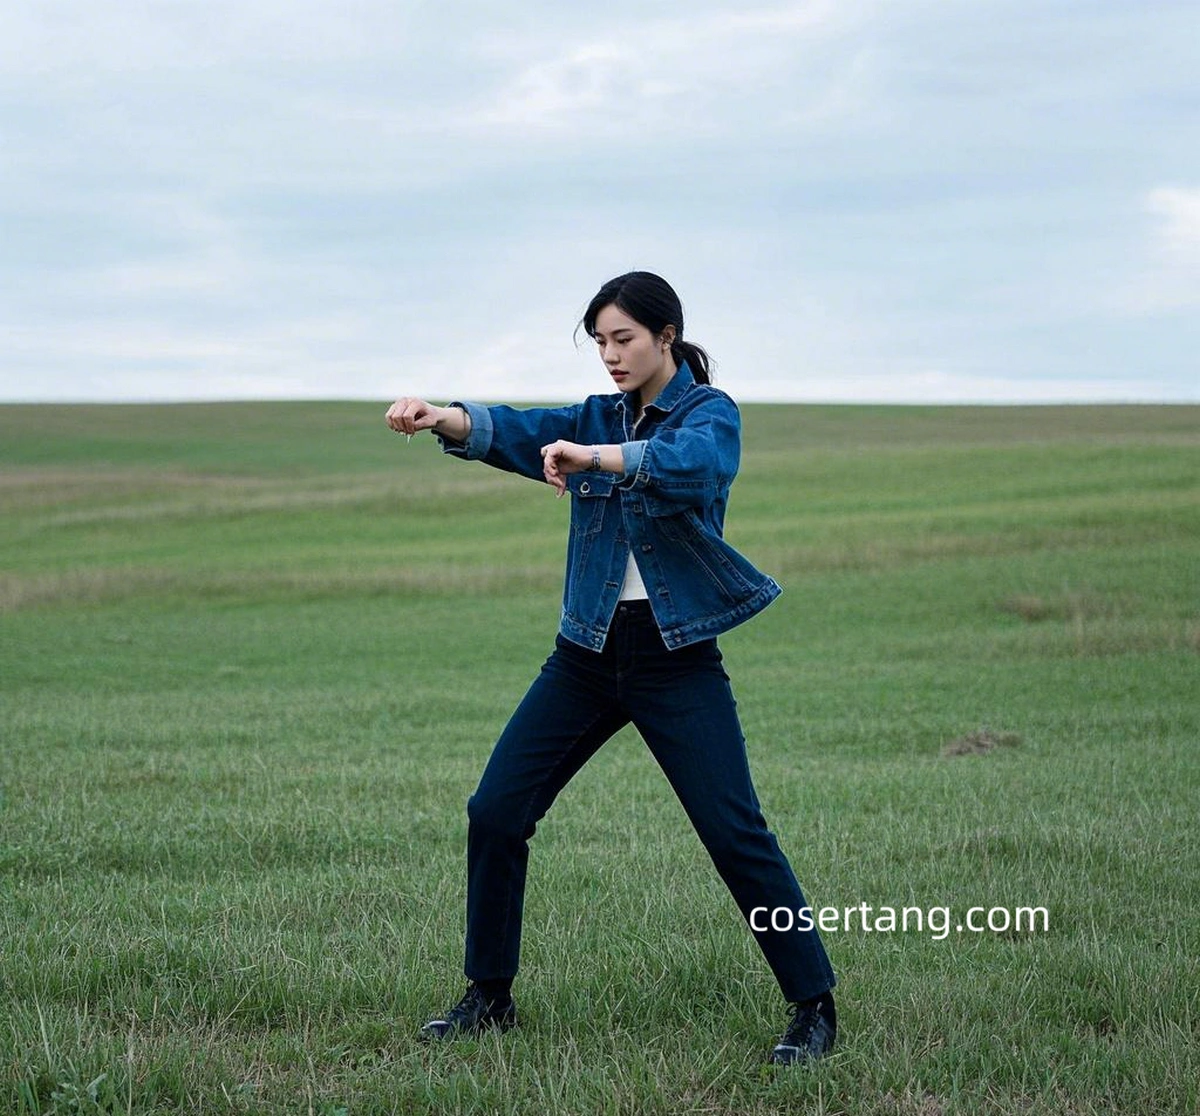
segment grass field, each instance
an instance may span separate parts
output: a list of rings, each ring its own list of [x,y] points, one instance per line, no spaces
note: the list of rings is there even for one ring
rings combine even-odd
[[[777,1071],[763,1062],[786,1017],[774,982],[677,804],[636,734],[618,735],[566,790],[534,837],[517,1032],[428,1049],[413,1040],[418,1024],[461,992],[465,805],[495,737],[553,644],[568,510],[546,487],[441,456],[426,436],[407,444],[383,427],[384,403],[0,408],[0,1061],[2,1113],[546,1113],[695,1114],[1194,1113],[1200,1110],[1200,417],[1198,407],[978,408],[745,407],[744,465],[730,505],[729,539],[785,586],[779,603],[722,640],[764,809],[814,906],[999,907],[1046,907],[1048,930],[996,933],[841,930],[824,936],[839,977],[839,1049],[812,1071]],[[965,756],[946,746],[971,737],[1008,743]]]

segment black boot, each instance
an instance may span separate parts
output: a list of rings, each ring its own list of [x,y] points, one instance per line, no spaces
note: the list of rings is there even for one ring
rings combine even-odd
[[[479,984],[472,982],[459,1002],[443,1016],[429,1020],[418,1032],[421,1039],[442,1039],[466,1035],[476,1035],[490,1028],[506,1030],[516,1025],[516,1009],[510,994],[490,998],[485,995]]]
[[[791,1005],[792,1018],[783,1037],[773,1050],[769,1060],[773,1064],[796,1064],[813,1062],[828,1054],[833,1047],[836,1034],[836,1012],[832,995],[827,992],[813,999]]]

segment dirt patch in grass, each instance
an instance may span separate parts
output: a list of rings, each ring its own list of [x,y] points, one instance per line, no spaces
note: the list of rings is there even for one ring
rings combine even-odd
[[[928,1092],[915,1094],[907,1088],[901,1095],[891,1090],[881,1097],[881,1110],[889,1116],[943,1116],[948,1111],[943,1101],[934,1094]]]
[[[946,756],[977,755],[986,753],[998,748],[1009,748],[1017,746],[1022,742],[1021,736],[1017,733],[994,730],[986,726],[949,741],[943,745],[941,755]]]
[[[997,605],[999,611],[1015,615],[1030,623],[1049,621],[1080,621],[1117,616],[1128,609],[1127,603],[1111,599],[1100,593],[1085,590],[1081,591],[1065,591],[1059,594],[1045,595],[1030,593],[1014,593],[999,601]]]

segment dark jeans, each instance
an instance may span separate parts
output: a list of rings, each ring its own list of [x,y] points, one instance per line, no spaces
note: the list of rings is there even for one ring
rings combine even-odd
[[[807,905],[792,870],[764,819],[752,783],[733,695],[714,639],[670,651],[664,646],[646,601],[619,605],[601,654],[579,647],[559,636],[557,645],[497,742],[477,789],[469,801],[466,976],[474,981],[511,978],[517,973],[529,839],[561,789],[606,740],[632,720],[669,781],[748,923],[754,907],[788,907],[794,913]],[[788,1001],[804,1000],[832,988],[836,980],[816,930],[776,930],[752,931]],[[759,925],[770,925],[760,912]]]

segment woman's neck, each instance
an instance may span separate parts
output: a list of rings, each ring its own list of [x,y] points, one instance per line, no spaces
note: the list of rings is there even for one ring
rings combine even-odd
[[[672,379],[678,370],[672,357],[668,354],[662,370],[640,388],[637,393],[638,401],[636,408],[636,418],[640,419],[646,407],[653,402]]]

